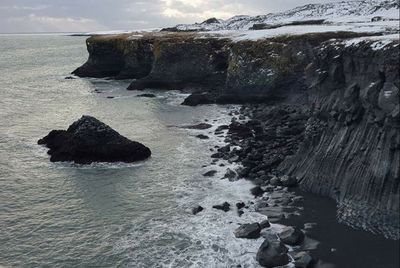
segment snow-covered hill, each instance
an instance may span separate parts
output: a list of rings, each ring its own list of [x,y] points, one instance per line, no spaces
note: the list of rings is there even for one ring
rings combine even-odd
[[[222,20],[213,18],[201,23],[189,24],[181,24],[176,26],[174,30],[181,31],[209,31],[232,30],[247,30],[255,26],[273,27],[281,25],[289,24],[294,22],[314,20],[324,20],[323,23],[328,24],[365,23],[377,22],[390,21],[399,21],[399,0],[358,0],[356,1],[345,1],[332,3],[318,4],[310,4],[302,6],[283,12],[257,16],[236,16],[226,20]]]

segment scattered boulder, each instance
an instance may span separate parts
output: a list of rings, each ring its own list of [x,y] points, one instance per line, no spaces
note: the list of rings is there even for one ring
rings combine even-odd
[[[279,233],[279,237],[282,242],[289,245],[293,246],[301,244],[303,241],[305,236],[304,234],[299,228],[295,227],[284,227],[282,231],[282,232]]]
[[[205,209],[203,207],[199,205],[199,206],[194,207],[192,210],[192,214],[195,215],[199,213]]]
[[[242,225],[234,231],[234,234],[236,238],[243,238],[252,239],[256,239],[260,237],[261,228],[259,224],[257,223],[253,223],[251,224],[244,224]]]
[[[139,97],[152,98],[154,98],[157,96],[155,94],[147,93],[143,94],[140,94],[135,97]]]
[[[241,209],[245,207],[245,203],[243,202],[238,202],[240,203],[236,203],[236,205],[237,209]]]
[[[260,222],[260,225],[261,229],[269,228],[271,226],[269,221],[267,220],[263,220],[265,221]]]
[[[224,176],[224,178],[226,178],[230,180],[234,180],[237,176],[236,172],[229,168],[228,168]]]
[[[223,132],[221,131],[225,130],[229,129],[229,126],[227,125],[221,125],[217,127],[215,131],[216,132]]]
[[[281,185],[281,182],[279,178],[275,176],[272,178],[271,177],[270,184],[274,186],[278,186]]]
[[[186,98],[182,104],[183,105],[190,106],[194,106],[207,104],[211,104],[215,103],[215,96],[211,96],[210,94],[202,93],[194,93],[192,94]]]
[[[225,212],[228,212],[230,209],[230,204],[226,202],[222,203],[224,204],[218,205],[214,205],[213,208],[216,209],[221,210]]]
[[[221,152],[218,152],[213,154],[212,153],[211,158],[223,158],[224,156],[225,155]]]
[[[76,79],[76,78],[72,76],[68,76],[64,78],[67,80],[71,80]]]
[[[90,116],[82,116],[79,120],[75,122],[66,130],[53,130],[45,137],[39,140],[38,144],[45,145],[50,149],[47,154],[51,155],[50,161],[54,162],[67,161],[72,161],[81,164],[89,164],[93,162],[132,162],[144,160],[151,156],[151,152],[149,148],[142,144],[128,139],[117,132],[107,125],[101,122],[95,118]]]
[[[200,134],[196,136],[198,138],[204,140],[209,139],[209,137],[208,136],[203,134]]]
[[[218,172],[215,170],[211,170],[203,174],[204,177],[212,177]]]
[[[262,196],[264,193],[264,192],[260,186],[255,186],[257,187],[253,187],[250,191],[251,191],[251,195],[252,194],[256,197]]]
[[[257,253],[256,259],[259,263],[261,265],[264,267],[273,268],[271,267],[281,266],[285,265],[289,263],[289,257],[287,253],[288,251],[284,244],[277,240],[265,240],[260,247]]]
[[[207,123],[201,123],[194,125],[189,125],[183,126],[180,128],[190,129],[203,130],[208,129],[212,127],[212,125]]]
[[[311,268],[311,267],[313,263],[313,259],[307,252],[301,251],[303,252],[299,252],[293,255],[294,263],[295,267],[298,268]]]

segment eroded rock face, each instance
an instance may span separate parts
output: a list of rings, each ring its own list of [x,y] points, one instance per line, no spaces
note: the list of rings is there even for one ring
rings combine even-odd
[[[152,45],[152,39],[128,39],[128,36],[122,35],[117,37],[101,36],[96,36],[88,38],[86,42],[89,55],[87,62],[83,65],[75,70],[72,74],[82,77],[93,77],[98,78],[111,77],[115,79],[123,79],[140,78],[148,75],[152,67],[153,60]]]
[[[132,162],[144,160],[150,157],[151,153],[150,149],[140,143],[128,139],[95,118],[90,116],[83,116],[79,120],[75,122],[66,130],[53,130],[45,137],[39,140],[38,144],[46,145],[50,149],[47,154],[51,155],[50,161],[54,162],[67,161],[72,161],[81,164],[89,164],[93,162]]]
[[[146,88],[175,89],[190,88],[221,88],[225,85],[228,56],[228,51],[226,45],[227,41],[219,39],[211,38],[196,39],[188,37],[183,39],[175,38],[167,38],[160,40],[154,42],[152,48],[154,59],[153,65],[151,71],[148,76],[134,81],[128,88],[131,90],[140,90]]]

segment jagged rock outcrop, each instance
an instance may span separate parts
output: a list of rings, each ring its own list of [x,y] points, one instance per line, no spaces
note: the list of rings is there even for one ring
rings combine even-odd
[[[99,78],[110,77],[116,79],[123,79],[140,78],[148,75],[152,67],[153,60],[152,45],[152,38],[133,38],[128,35],[120,35],[116,36],[94,36],[87,39],[86,43],[89,54],[89,57],[86,63],[71,73],[80,77],[90,77]]]
[[[50,149],[47,154],[51,155],[50,161],[54,162],[67,161],[72,161],[79,164],[89,164],[93,162],[132,162],[144,160],[150,157],[151,153],[150,149],[140,143],[128,139],[95,118],[90,116],[83,116],[79,120],[75,122],[66,130],[53,130],[45,137],[39,140],[38,144],[46,145]]]

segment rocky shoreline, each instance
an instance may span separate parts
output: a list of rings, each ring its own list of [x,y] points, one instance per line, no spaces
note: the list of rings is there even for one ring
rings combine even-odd
[[[400,238],[400,189],[399,178],[400,162],[399,103],[398,40],[387,41],[367,33],[335,32],[275,37],[252,41],[233,41],[226,38],[188,33],[172,33],[165,32],[139,35],[98,36],[87,39],[89,60],[73,73],[79,77],[110,77],[116,79],[135,79],[127,89],[142,90],[146,88],[163,89],[183,89],[194,93],[182,103],[191,106],[209,104],[244,104],[235,121],[217,128],[215,135],[223,135],[227,132],[226,141],[229,145],[219,148],[212,156],[214,165],[221,159],[244,166],[239,170],[228,170],[225,179],[245,178],[254,182],[255,186],[252,192],[259,200],[256,207],[258,212],[267,215],[271,222],[283,220],[299,212],[297,204],[303,200],[290,189],[296,186],[305,191],[330,197],[337,202],[339,221],[396,240]],[[281,245],[270,241],[261,247],[267,252],[271,250],[282,257],[282,263],[287,253]],[[228,210],[232,204],[216,204],[216,209]],[[298,257],[312,261],[303,251]],[[201,213],[202,208],[196,207],[193,214]],[[249,223],[252,229],[259,229],[255,223]],[[207,135],[198,135],[199,139],[208,139]],[[294,227],[293,233],[299,234],[298,227]],[[202,125],[195,128],[206,129],[206,123]],[[210,172],[204,176],[214,176]]]

